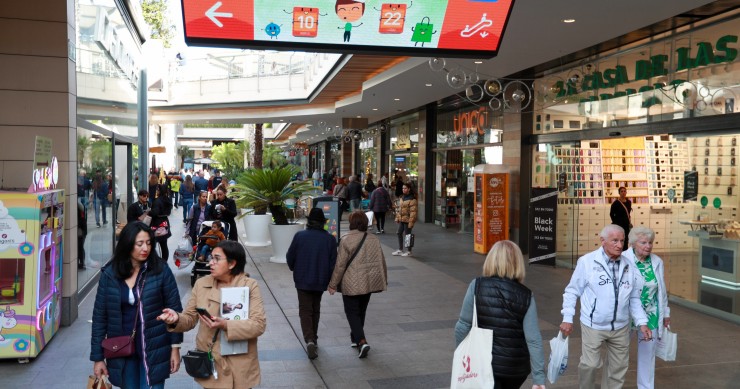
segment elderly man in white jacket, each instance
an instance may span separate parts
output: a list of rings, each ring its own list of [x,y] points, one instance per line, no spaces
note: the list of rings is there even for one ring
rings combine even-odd
[[[605,343],[607,349],[607,372],[609,389],[618,389],[622,388],[629,361],[629,341],[630,319],[634,320],[647,342],[652,340],[652,334],[646,325],[647,317],[639,299],[642,288],[642,278],[634,263],[622,254],[623,245],[625,238],[624,230],[616,225],[608,225],[599,233],[602,247],[579,258],[576,268],[563,296],[562,322],[560,328],[564,336],[568,336],[572,332],[577,298],[581,300],[580,315],[582,338],[582,354],[578,368],[579,376],[579,388],[584,389],[594,388],[596,372],[600,366],[600,350]]]

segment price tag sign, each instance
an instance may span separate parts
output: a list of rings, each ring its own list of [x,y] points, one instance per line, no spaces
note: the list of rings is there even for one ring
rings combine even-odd
[[[319,8],[303,7],[293,7],[292,35],[296,37],[316,37],[318,33]]]
[[[381,8],[380,17],[379,32],[383,34],[399,34],[403,32],[405,21],[407,6],[406,4],[382,4]]]

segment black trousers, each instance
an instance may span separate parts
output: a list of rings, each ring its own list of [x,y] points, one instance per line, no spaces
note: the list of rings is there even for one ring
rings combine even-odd
[[[169,258],[169,251],[167,242],[168,238],[167,236],[163,236],[161,237],[156,237],[155,240],[159,245],[160,247],[162,258],[165,262],[167,262]]]
[[[526,380],[528,375],[523,376],[519,377],[511,377],[497,376],[494,371],[494,379],[495,383],[494,385],[494,389],[519,389]]]
[[[371,294],[370,293],[361,295],[351,296],[342,295],[344,305],[344,309],[350,328],[351,332],[350,336],[353,343],[357,343],[365,339],[364,328],[366,313]]]
[[[384,230],[386,212],[374,212],[374,217],[376,220],[376,224],[378,228],[378,230]]]
[[[297,289],[299,308],[299,315],[302,332],[305,342],[316,342],[318,337],[317,333],[320,316],[320,308],[323,291],[314,291]]]

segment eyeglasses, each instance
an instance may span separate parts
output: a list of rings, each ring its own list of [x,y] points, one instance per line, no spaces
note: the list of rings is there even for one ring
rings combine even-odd
[[[228,260],[228,258],[219,256],[212,256],[212,259],[211,257],[210,262],[216,262],[216,263],[223,259],[224,260]]]

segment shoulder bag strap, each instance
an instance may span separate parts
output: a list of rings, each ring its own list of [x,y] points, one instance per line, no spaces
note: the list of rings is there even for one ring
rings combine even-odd
[[[136,328],[139,315],[139,312],[141,308],[142,298],[143,289],[146,278],[146,274],[142,274],[142,279],[139,285],[138,290],[138,303],[136,308],[136,312],[134,321],[133,330],[131,336],[133,339],[134,337],[136,332]]]
[[[630,212],[625,205],[621,200],[617,199],[617,200],[622,206],[624,208],[630,222],[631,224],[631,216]]]
[[[367,233],[365,232],[361,241],[350,258],[345,268],[345,272],[349,267],[362,247],[367,236]]]

